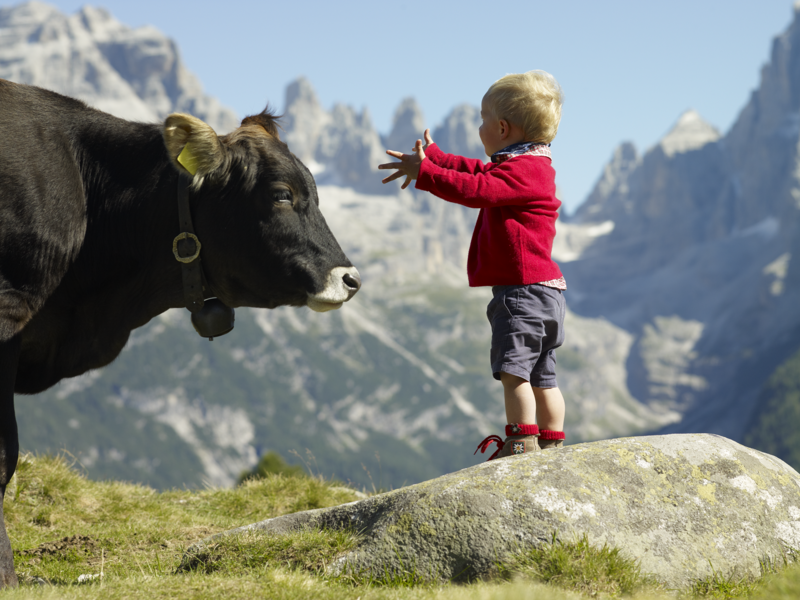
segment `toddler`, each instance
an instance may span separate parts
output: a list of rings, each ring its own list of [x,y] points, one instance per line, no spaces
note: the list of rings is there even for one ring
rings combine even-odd
[[[563,343],[565,307],[563,293],[567,286],[559,268],[551,257],[559,201],[555,195],[555,172],[551,165],[550,144],[557,132],[561,114],[562,90],[553,76],[541,70],[504,76],[493,84],[482,99],[479,135],[490,163],[443,153],[432,140],[428,129],[424,132],[425,144],[418,139],[410,155],[388,149],[386,153],[401,161],[379,165],[379,169],[396,170],[383,180],[384,184],[404,176],[403,190],[415,179],[417,189],[428,191],[444,200],[480,210],[471,241],[467,267],[470,286],[491,286],[493,297],[486,311],[492,330],[491,357],[493,376],[503,384],[507,423],[505,440],[493,434],[478,445],[482,453],[494,442],[499,447],[488,460],[561,446],[565,437],[563,431],[565,408],[563,397],[557,386],[555,349]]]

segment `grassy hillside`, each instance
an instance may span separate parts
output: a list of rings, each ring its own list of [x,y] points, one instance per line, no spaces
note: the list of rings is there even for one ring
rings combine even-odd
[[[198,540],[227,529],[287,513],[352,501],[363,494],[334,482],[306,476],[272,474],[248,481],[235,489],[157,492],[142,486],[113,482],[96,482],[88,480],[60,458],[34,458],[29,455],[22,458],[17,473],[8,490],[5,511],[21,584],[18,589],[0,591],[0,598],[288,598],[338,598],[448,599],[541,598],[560,600],[603,597],[675,598],[639,572],[635,564],[612,548],[594,549],[584,542],[549,545],[523,553],[508,564],[498,566],[496,579],[464,585],[440,585],[422,581],[412,572],[388,574],[380,580],[326,576],[324,566],[357,543],[357,533],[314,531],[269,538],[249,537],[231,538],[211,546],[193,561],[191,570],[178,570],[185,548]],[[790,568],[755,581],[717,580],[698,582],[694,590],[681,593],[681,598],[754,596],[758,598],[794,598],[800,590],[800,570]]]

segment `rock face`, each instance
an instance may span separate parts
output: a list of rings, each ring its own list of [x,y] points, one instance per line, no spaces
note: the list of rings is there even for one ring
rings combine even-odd
[[[419,574],[434,579],[462,579],[488,573],[497,562],[514,550],[549,542],[554,532],[565,542],[585,534],[593,545],[618,547],[629,557],[639,560],[643,571],[651,573],[671,587],[687,587],[694,580],[717,574],[760,575],[760,560],[782,561],[787,549],[800,549],[800,475],[780,460],[718,436],[697,434],[629,438],[582,444],[558,450],[492,461],[407,488],[333,508],[308,511],[271,519],[220,535],[234,535],[250,532],[279,534],[305,527],[352,528],[364,531],[361,545],[332,565],[334,571],[360,570],[378,574],[412,568]]]
[[[205,120],[220,133],[226,133],[239,125],[236,115],[213,98],[204,95],[199,81],[182,65],[176,43],[152,27],[132,29],[118,22],[106,10],[87,6],[74,15],[66,16],[50,5],[38,2],[31,2],[14,7],[0,9],[0,78],[47,88],[85,101],[92,106],[126,119],[142,121],[160,121],[173,112],[186,112]]]

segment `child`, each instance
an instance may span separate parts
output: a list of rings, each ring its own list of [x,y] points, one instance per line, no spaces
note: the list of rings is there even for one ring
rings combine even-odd
[[[489,460],[563,445],[565,405],[555,379],[555,349],[563,343],[565,306],[562,292],[567,286],[558,266],[551,257],[559,201],[555,195],[555,172],[551,165],[549,145],[557,133],[561,113],[562,91],[553,76],[541,70],[505,76],[491,86],[482,99],[480,138],[491,163],[444,153],[435,145],[428,130],[424,131],[425,145],[418,139],[410,155],[388,149],[386,153],[401,161],[378,166],[397,171],[382,180],[384,184],[404,176],[403,190],[415,179],[416,188],[430,192],[445,200],[480,210],[471,241],[467,268],[470,286],[492,286],[493,298],[486,311],[492,328],[491,362],[494,377],[503,383],[507,421],[505,441],[495,435],[487,437],[478,447],[482,453],[494,442],[499,447]]]

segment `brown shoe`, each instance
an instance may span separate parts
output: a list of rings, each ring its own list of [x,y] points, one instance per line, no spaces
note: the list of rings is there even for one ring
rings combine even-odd
[[[563,443],[565,440],[565,435],[563,431],[541,430],[538,442],[541,449],[559,448],[563,447]]]
[[[538,425],[532,424],[510,424],[506,426],[506,439],[502,440],[499,436],[495,435],[490,436],[484,439],[478,446],[475,453],[480,449],[483,454],[492,443],[497,443],[498,448],[495,452],[488,460],[532,452],[536,452],[540,450],[537,440],[539,433]]]
[[[505,439],[504,444],[495,458],[500,458],[534,452],[541,451],[538,442],[538,435],[531,435],[527,436],[510,436]]]

